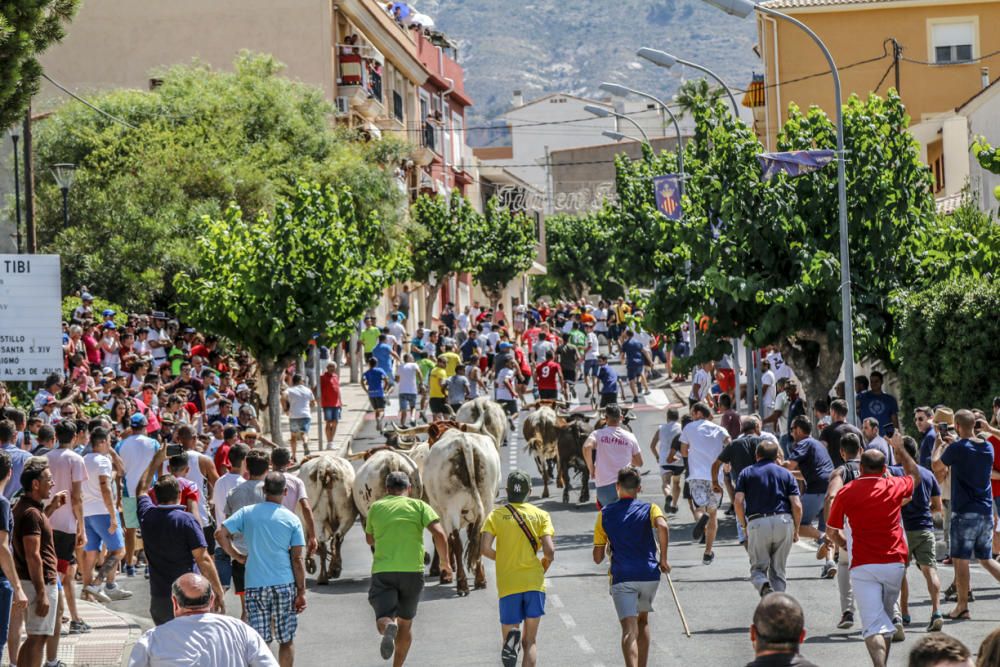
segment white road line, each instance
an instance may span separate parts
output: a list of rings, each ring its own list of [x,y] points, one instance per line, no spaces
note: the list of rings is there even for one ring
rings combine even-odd
[[[556,594],[552,594],[547,596],[547,600],[551,602],[552,606],[557,609],[563,608],[565,606],[560,597]]]
[[[560,617],[568,629],[571,630],[575,629],[577,624],[571,615],[567,613],[560,613]]]
[[[582,635],[574,635],[573,638],[576,642],[582,651],[587,654],[594,654],[595,652],[593,648],[586,638]]]
[[[544,584],[547,590],[553,588],[554,586],[553,582],[548,578],[544,578]]]
[[[654,406],[657,409],[661,410],[665,408],[670,404],[670,400],[662,389],[652,389],[645,399],[646,404]]]

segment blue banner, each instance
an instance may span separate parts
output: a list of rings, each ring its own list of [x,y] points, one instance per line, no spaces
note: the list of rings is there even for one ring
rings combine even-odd
[[[804,150],[798,151],[759,154],[757,157],[763,171],[763,179],[770,180],[779,173],[784,173],[791,177],[795,177],[816,171],[824,167],[835,159],[837,153],[832,150]]]
[[[657,209],[666,217],[671,220],[680,220],[682,216],[681,201],[681,174],[668,174],[653,178]]]

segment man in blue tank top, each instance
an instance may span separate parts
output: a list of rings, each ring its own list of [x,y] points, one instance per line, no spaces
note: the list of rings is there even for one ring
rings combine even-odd
[[[659,507],[636,499],[641,490],[641,473],[637,468],[629,466],[619,470],[616,486],[619,500],[602,508],[595,525],[593,556],[595,564],[602,563],[609,545],[612,553],[610,563],[611,595],[622,627],[622,649],[626,667],[645,667],[649,653],[650,633],[647,614],[653,610],[652,603],[657,591],[661,574],[671,572],[667,557],[669,538],[667,523]],[[658,533],[659,555],[657,559],[657,537]]]

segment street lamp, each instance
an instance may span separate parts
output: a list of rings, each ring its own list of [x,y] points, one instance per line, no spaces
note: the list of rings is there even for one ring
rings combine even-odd
[[[851,278],[849,259],[849,233],[847,211],[842,93],[840,76],[832,55],[824,43],[816,33],[801,21],[783,13],[747,0],[703,0],[709,4],[722,10],[728,14],[743,18],[748,16],[754,11],[791,23],[804,31],[821,50],[828,63],[834,82],[836,126],[840,245],[842,316],[842,327],[845,385],[845,395],[851,424],[856,423],[856,399],[854,385],[854,352],[852,323]]]
[[[696,63],[678,58],[663,51],[646,47],[642,47],[637,53],[638,56],[650,61],[659,66],[666,68],[670,68],[677,64],[684,65],[703,72],[710,76],[723,87],[729,97],[733,107],[735,117],[739,118],[740,112],[733,92],[725,82],[716,74],[711,70],[703,66]]]
[[[73,183],[75,176],[76,165],[69,163],[59,163],[53,165],[51,169],[54,178],[62,193],[63,203],[63,217],[64,227],[68,227],[69,220],[68,209],[68,200],[69,190]]]
[[[626,97],[631,94],[648,99],[659,105],[664,112],[669,116],[673,124],[676,135],[676,150],[678,158],[678,169],[681,175],[681,191],[683,191],[683,178],[684,174],[683,161],[683,146],[681,132],[675,116],[664,102],[650,94],[642,92],[617,84],[606,82],[602,82],[599,87],[602,90],[616,96]]]
[[[15,192],[15,204],[16,246],[17,254],[21,253],[22,240],[21,235],[21,216],[20,193],[19,159],[18,152],[18,142],[20,138],[20,128],[16,124],[10,128],[9,133],[13,144],[14,166]]]
[[[631,135],[627,135],[619,132],[613,131],[603,131],[602,135],[615,141],[618,142],[625,140],[633,141],[639,143],[643,143],[642,140],[637,137]]]
[[[642,136],[644,143],[649,144],[649,137],[638,122],[626,115],[601,107],[593,105],[588,105],[584,107],[584,111],[601,118],[612,117],[625,120],[633,124]]]

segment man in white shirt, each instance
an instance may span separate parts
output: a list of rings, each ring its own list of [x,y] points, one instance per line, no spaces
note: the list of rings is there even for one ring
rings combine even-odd
[[[583,455],[591,477],[595,481],[597,500],[600,508],[619,500],[616,487],[618,471],[627,466],[642,467],[643,460],[636,436],[622,426],[622,413],[619,405],[614,403],[605,407],[604,414],[606,426],[591,433],[585,442],[583,448]]]
[[[237,619],[221,614],[212,613],[215,603],[215,598],[210,582],[199,574],[187,573],[178,578],[172,586],[172,596],[174,619],[145,633],[133,647],[129,661],[129,667],[152,667],[162,665],[172,665],[176,667],[194,667],[204,665],[216,667],[278,667],[278,663],[261,636],[253,628]]]
[[[125,568],[134,567],[133,561],[136,542],[136,536],[139,525],[137,510],[137,495],[135,487],[153,459],[160,445],[157,441],[146,436],[147,419],[142,413],[135,413],[130,421],[132,435],[124,439],[118,446],[117,451],[125,467],[125,476],[123,481],[122,506],[125,528]]]
[[[59,446],[46,454],[52,474],[54,486],[52,493],[67,492],[70,501],[50,514],[50,523],[53,530],[53,540],[67,604],[71,617],[70,629],[79,632],[86,632],[90,627],[80,617],[77,608],[74,582],[77,566],[75,555],[76,549],[84,543],[86,538],[84,526],[82,485],[88,478],[86,466],[82,457],[74,451],[73,446],[77,439],[77,431],[72,419],[56,424],[55,431]]]
[[[689,397],[689,407],[693,407],[697,402],[704,402],[708,407],[712,407],[712,397],[711,393],[712,377],[712,372],[714,368],[714,362],[709,361],[700,365],[695,371],[692,381],[692,385]]]
[[[770,362],[766,359],[761,361],[761,367],[763,372],[761,378],[762,396],[761,415],[766,416],[771,414],[776,396],[776,377],[770,366]]]
[[[721,498],[713,489],[712,466],[724,448],[731,440],[728,431],[711,421],[711,409],[704,402],[696,402],[691,408],[691,415],[694,420],[682,429],[680,437],[682,456],[687,457],[688,463],[688,472],[687,479],[692,500],[695,507],[696,524],[693,531],[693,539],[700,539],[704,534],[705,540],[705,549],[703,557],[703,564],[710,565],[714,559],[713,545],[717,530],[717,511]]]
[[[84,457],[87,478],[82,485],[82,509],[86,534],[86,542],[83,548],[82,576],[84,597],[96,601],[105,602],[130,598],[133,594],[118,587],[115,582],[119,563],[125,551],[125,545],[117,518],[116,499],[112,461],[109,454],[110,446],[108,432],[102,428],[96,428],[90,435],[91,452]],[[94,571],[97,558],[103,547],[108,552],[102,566],[95,576]],[[106,581],[103,591],[99,585]]]
[[[585,324],[586,342],[584,350],[584,379],[587,389],[585,398],[590,398],[594,393],[598,393],[598,388],[599,384],[597,379],[599,346],[599,340],[594,325],[590,324]]]
[[[390,322],[387,326],[389,335],[395,338],[398,344],[399,345],[393,346],[398,355],[402,353],[402,346],[406,340],[406,331],[400,320],[400,316],[398,313],[392,315]]]
[[[245,481],[243,476],[245,460],[250,449],[246,444],[238,443],[231,447],[228,454],[230,465],[229,471],[217,480],[214,487],[213,500],[213,507],[216,525],[221,525],[227,517],[225,512],[226,500],[232,490]],[[232,562],[230,557],[220,545],[216,544],[214,551],[215,566],[224,589],[228,589],[232,580]]]
[[[771,346],[771,352],[767,355],[766,359],[769,363],[771,368],[774,373],[776,380],[781,379],[790,379],[793,375],[793,371],[783,359],[782,353],[778,350],[776,346]]]
[[[305,455],[309,455],[309,436],[311,421],[311,408],[315,406],[315,398],[311,389],[304,382],[302,374],[295,373],[292,379],[292,386],[286,389],[282,396],[282,403],[289,418],[290,430],[290,446],[293,459],[295,458],[298,439],[301,435]]]
[[[398,390],[400,417],[400,424],[405,427],[412,412],[415,423],[418,396],[421,392],[422,384],[422,378],[419,366],[415,363],[411,354],[407,353],[403,358],[403,363],[396,368],[396,381],[398,385]]]

